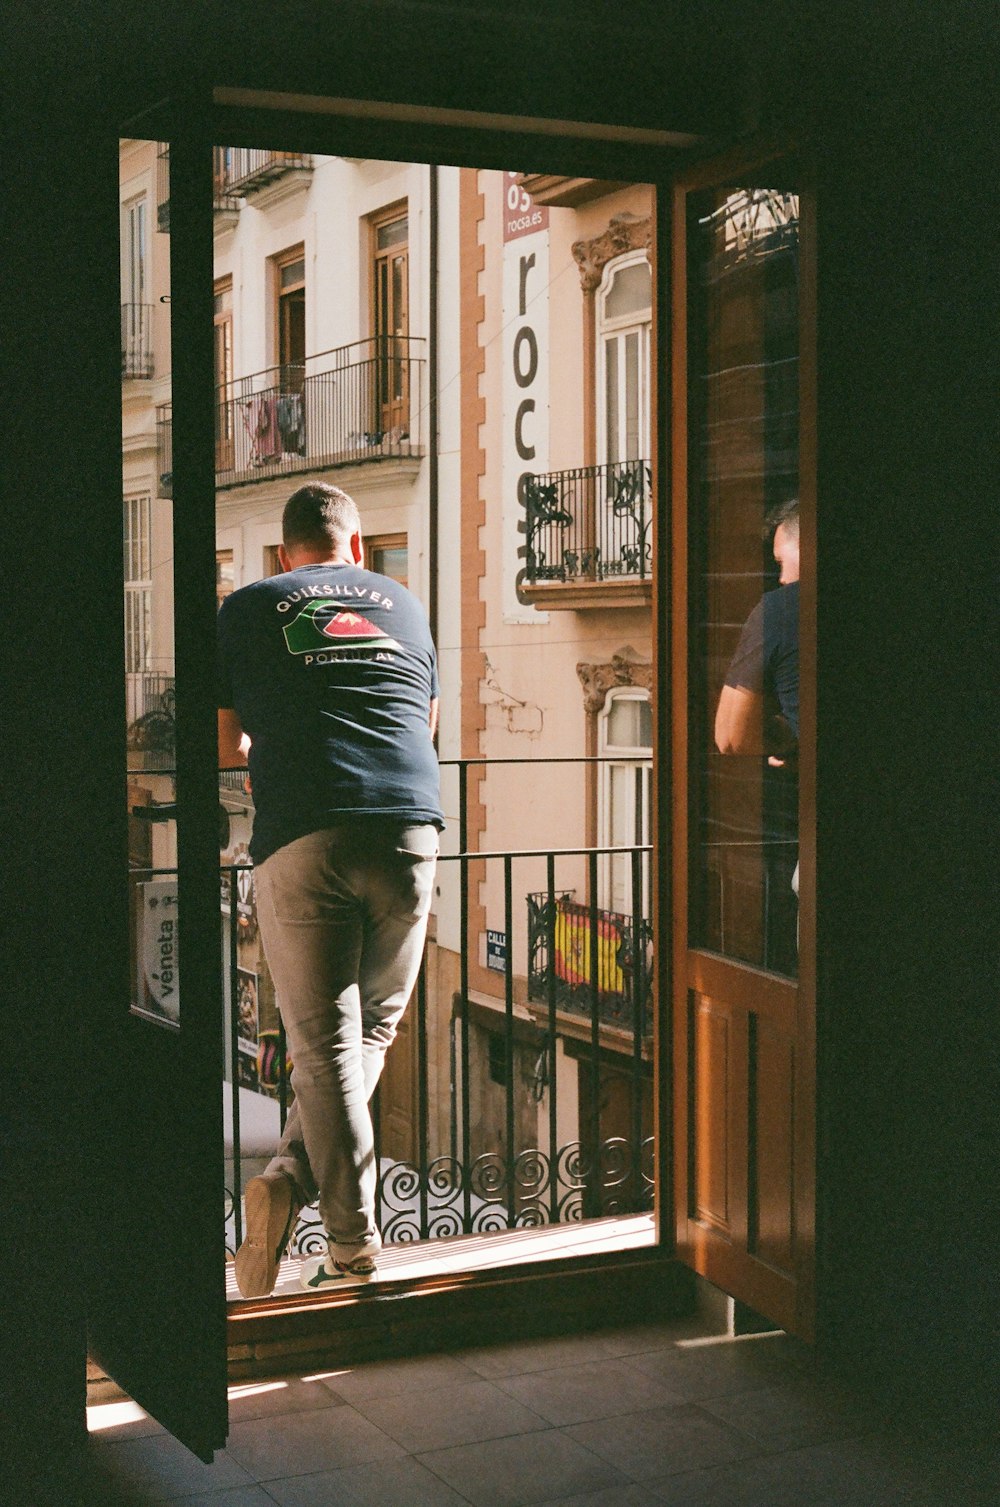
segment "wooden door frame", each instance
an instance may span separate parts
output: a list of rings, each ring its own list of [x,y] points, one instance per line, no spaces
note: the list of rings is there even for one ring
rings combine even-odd
[[[674,179],[672,205],[670,366],[671,370],[671,611],[670,674],[675,715],[671,725],[672,819],[673,1137],[676,1242],[679,1258],[704,1275],[704,1243],[688,1225],[689,1162],[688,999],[689,852],[688,739],[689,671],[688,598],[689,567],[687,265],[687,201],[688,195],[774,164],[794,172],[800,187],[800,363],[799,496],[801,500],[799,842],[800,872],[799,919],[799,967],[795,1049],[799,1061],[811,1064],[797,1090],[794,1125],[795,1287],[794,1310],[767,1314],[809,1341],[815,1338],[816,1184],[816,897],[815,893],[816,729],[816,494],[817,451],[816,334],[816,202],[812,167],[796,143],[770,140],[702,159],[682,169]],[[748,968],[746,986],[752,994],[763,975]],[[771,1294],[763,1291],[757,1303],[768,1304]]]
[[[468,1279],[457,1293],[451,1281],[423,1279],[406,1287],[406,1322],[395,1325],[393,1347],[400,1350],[453,1336],[456,1344],[474,1321],[484,1339],[500,1312],[505,1335],[580,1329],[642,1313],[664,1317],[690,1312],[695,1298],[692,1273],[675,1259],[670,1125],[672,1120],[670,990],[670,802],[653,794],[659,910],[654,898],[659,1008],[654,1047],[658,1077],[655,1091],[657,1204],[656,1244],[638,1251],[550,1260]],[[602,178],[652,183],[656,190],[656,234],[660,247],[669,246],[670,186],[681,161],[693,157],[692,139],[661,130],[595,133],[566,124],[559,134],[500,126],[491,116],[420,110],[418,123],[374,116],[368,103],[342,114],[338,103],[218,88],[196,124],[183,130],[169,107],[159,138],[180,142],[189,134],[185,167],[197,178],[191,152],[221,140],[246,144],[282,135],[288,148],[420,162],[473,163],[481,169],[505,170],[512,160],[543,160],[565,173],[600,173]],[[315,1336],[318,1348],[349,1349],[356,1329],[361,1353],[373,1353],[387,1345],[383,1304],[332,1299],[299,1308],[278,1297],[229,1309],[227,1329],[231,1345],[261,1344],[260,1368],[273,1367],[277,1340],[294,1334],[297,1351]],[[669,687],[669,660],[663,643],[669,608],[669,529],[666,525],[668,317],[668,258],[658,258],[653,313],[659,358],[651,375],[651,410],[656,416],[652,485],[661,505],[654,523],[654,597],[659,631],[654,637],[655,683]],[[194,437],[186,468],[193,496],[195,479],[214,496],[210,423],[192,421],[200,403],[207,406],[211,368],[211,316],[185,367],[185,394],[179,403]],[[178,735],[178,763],[197,770],[202,806],[185,808],[189,844],[199,823],[209,832],[207,797],[212,790],[212,816],[217,802],[213,754],[202,745],[205,727],[195,725],[195,707]],[[186,514],[190,536],[183,566],[214,556],[214,510],[203,506]],[[669,703],[662,694],[655,702],[654,757],[666,786],[669,776]],[[177,286],[192,287],[195,273],[211,289],[212,275],[205,276],[204,247],[191,256],[176,238]],[[218,965],[217,932],[201,925],[199,959],[209,976]],[[183,318],[186,332],[198,316],[197,299]],[[176,104],[187,124],[187,110],[182,100]],[[200,872],[207,885],[212,865]]]

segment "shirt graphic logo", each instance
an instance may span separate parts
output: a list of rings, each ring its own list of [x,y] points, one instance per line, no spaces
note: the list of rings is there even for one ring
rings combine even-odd
[[[330,599],[321,599],[305,605],[293,621],[282,627],[288,651],[293,654],[313,654],[319,650],[400,650],[400,645],[364,616],[349,610],[341,609]]]

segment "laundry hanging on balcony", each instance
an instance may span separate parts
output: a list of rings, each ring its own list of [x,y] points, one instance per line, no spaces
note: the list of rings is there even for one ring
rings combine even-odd
[[[251,445],[251,464],[260,465],[279,459],[282,453],[282,445],[277,416],[277,397],[272,393],[255,395],[241,402],[243,420]]]
[[[305,456],[305,420],[303,400],[299,392],[281,394],[276,401],[276,418],[280,440],[281,449],[284,453]]]

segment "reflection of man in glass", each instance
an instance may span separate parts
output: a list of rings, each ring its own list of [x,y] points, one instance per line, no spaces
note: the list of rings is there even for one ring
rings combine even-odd
[[[797,836],[797,792],[794,778],[799,731],[799,501],[791,500],[770,511],[765,524],[765,539],[773,535],[773,555],[780,569],[778,590],[766,592],[749,615],[728,668],[718,704],[714,730],[716,746],[722,754],[767,755],[768,764],[784,777],[784,788],[773,791],[772,812],[778,819],[772,830],[787,842]],[[789,881],[798,895],[798,862]]]
[[[715,719],[715,742],[723,754],[768,754],[771,764],[781,764],[792,754],[798,743],[798,654],[799,502],[794,499],[769,513],[765,529],[768,536],[773,532],[773,555],[780,568],[780,590],[766,593],[746,621],[725,678]]]

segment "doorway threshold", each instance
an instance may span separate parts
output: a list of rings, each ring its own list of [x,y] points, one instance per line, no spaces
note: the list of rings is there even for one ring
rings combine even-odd
[[[267,1304],[280,1300],[304,1302],[355,1300],[390,1290],[399,1291],[399,1284],[477,1275],[520,1265],[649,1249],[656,1246],[655,1217],[651,1212],[570,1223],[453,1236],[387,1246],[380,1253],[378,1282],[346,1285],[343,1291],[326,1292],[320,1295],[306,1293],[299,1287],[299,1274],[308,1257],[285,1258],[280,1265],[277,1283]],[[234,1262],[226,1265],[226,1299],[232,1309],[260,1311],[261,1300],[243,1300],[236,1284]]]
[[[277,1289],[267,1300],[242,1300],[236,1291],[232,1263],[227,1266],[227,1350],[230,1381],[281,1374],[291,1365],[358,1362],[556,1334],[570,1334],[633,1321],[638,1314],[651,1321],[685,1318],[695,1311],[694,1276],[657,1238],[654,1214],[644,1213],[569,1224],[461,1235],[386,1247],[379,1259],[379,1280],[316,1295],[297,1287],[301,1257],[282,1262]]]

